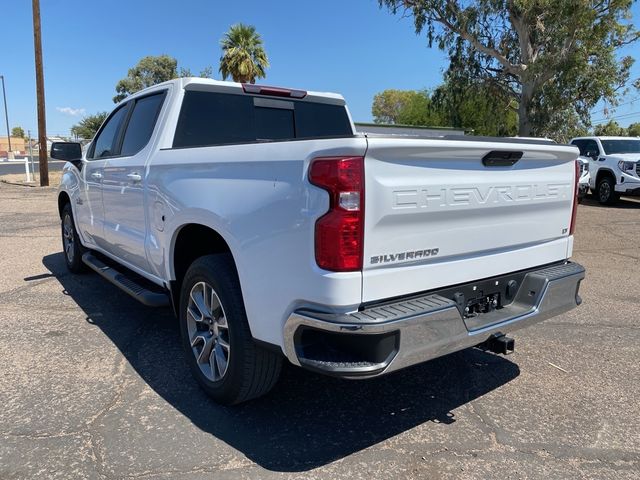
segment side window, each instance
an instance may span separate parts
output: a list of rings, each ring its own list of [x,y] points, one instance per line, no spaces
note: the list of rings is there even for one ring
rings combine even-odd
[[[586,151],[585,146],[585,140],[573,140],[572,143],[572,145],[574,145],[578,147],[580,156],[585,156]]]
[[[141,98],[136,100],[126,129],[120,154],[122,156],[129,156],[134,155],[144,148],[150,139],[166,93],[162,92]]]
[[[129,109],[129,103],[128,103],[121,107],[111,116],[98,135],[94,143],[92,159],[98,159],[118,155],[117,149],[120,129]]]
[[[585,152],[588,153],[594,153],[597,155],[601,154],[600,153],[597,143],[595,140],[586,140],[585,143]]]

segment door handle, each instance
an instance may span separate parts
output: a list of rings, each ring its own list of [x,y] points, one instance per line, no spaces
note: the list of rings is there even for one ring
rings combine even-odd
[[[140,182],[142,179],[141,175],[137,173],[129,173],[128,175],[127,173],[127,178],[133,182],[136,183],[136,182]]]
[[[92,174],[91,172],[91,177],[97,180],[98,180],[102,179],[103,175],[101,173],[97,172],[93,172]]]

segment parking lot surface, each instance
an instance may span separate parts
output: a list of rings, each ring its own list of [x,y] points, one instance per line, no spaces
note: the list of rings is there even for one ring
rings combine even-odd
[[[581,289],[584,305],[568,313],[514,334],[517,351],[507,358],[471,349],[371,381],[345,381],[321,376],[288,367],[274,391],[264,398],[233,408],[219,407],[204,395],[189,373],[178,340],[178,324],[169,310],[147,309],[94,274],[76,276],[66,271],[61,251],[55,190],[0,185],[0,478],[261,478],[359,479],[392,478],[464,479],[547,478],[639,479],[640,475],[640,217],[640,201],[624,200],[616,207],[602,207],[588,199],[579,208],[574,258],[588,269]]]

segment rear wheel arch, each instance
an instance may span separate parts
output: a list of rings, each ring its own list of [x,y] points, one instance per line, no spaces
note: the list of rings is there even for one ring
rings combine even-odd
[[[195,260],[186,273],[181,290],[181,307],[179,313],[180,332],[188,363],[197,381],[214,400],[226,405],[232,405],[261,396],[269,391],[276,384],[281,368],[282,356],[254,342],[244,307],[242,295],[235,264],[229,252],[202,256]]]
[[[174,234],[171,246],[170,266],[171,290],[172,302],[177,313],[177,309],[180,299],[180,291],[183,279],[190,265],[197,259],[206,255],[222,253],[229,253],[233,259],[233,255],[231,249],[227,241],[217,231],[210,227],[202,224],[192,223],[188,223],[178,228]]]

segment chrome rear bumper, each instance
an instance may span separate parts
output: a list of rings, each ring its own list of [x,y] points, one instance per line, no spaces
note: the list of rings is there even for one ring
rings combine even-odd
[[[332,375],[350,378],[372,377],[413,365],[482,343],[495,334],[504,334],[533,324],[568,311],[581,303],[578,291],[581,280],[585,278],[585,269],[578,264],[570,262],[527,272],[524,276],[511,303],[492,312],[469,318],[462,315],[460,306],[453,300],[436,293],[400,300],[349,314],[331,314],[308,310],[297,310],[287,320],[284,328],[285,354],[293,364]],[[323,350],[322,345],[329,345],[325,350],[349,352],[335,357]],[[320,345],[308,346],[316,340]]]

